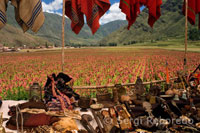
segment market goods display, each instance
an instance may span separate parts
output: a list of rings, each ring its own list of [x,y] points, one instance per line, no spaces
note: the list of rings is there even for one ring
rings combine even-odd
[[[71,87],[68,83],[74,80],[67,75],[68,74],[60,73],[56,76],[56,74],[52,74],[48,76],[46,84],[44,88],[45,95],[40,99],[41,91],[35,88],[40,88],[35,82],[34,85],[35,90],[31,89],[30,91],[34,91],[34,97],[29,99],[27,102],[9,107],[8,113],[10,117],[6,124],[6,128],[14,130],[30,132],[44,131],[51,132],[57,131],[62,133],[75,131],[79,132],[98,133],[116,133],[124,131],[129,132],[144,132],[167,131],[171,132],[178,131],[182,132],[187,131],[200,132],[199,128],[200,118],[199,120],[200,112],[199,83],[200,65],[189,75],[185,75],[177,71],[177,78],[168,83],[163,87],[157,84],[151,83],[148,91],[142,80],[138,75],[136,82],[133,86],[125,87],[119,84],[115,85],[111,90],[101,88],[97,90],[96,98],[91,98],[86,95],[79,96]],[[1,118],[1,122],[6,119]],[[2,131],[3,127],[1,127]]]

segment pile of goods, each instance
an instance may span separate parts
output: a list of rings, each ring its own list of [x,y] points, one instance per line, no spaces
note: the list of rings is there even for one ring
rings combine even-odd
[[[200,64],[195,71],[187,77],[179,72],[177,74],[178,78],[170,83],[168,82],[163,88],[159,85],[155,84],[151,84],[149,89],[146,89],[141,78],[137,77],[136,84],[132,87],[128,87],[126,88],[119,84],[118,84],[110,91],[103,89],[97,89],[96,98],[92,98],[84,96],[80,96],[72,90],[73,79],[64,73],[60,73],[56,76],[55,74],[48,76],[46,84],[44,88],[44,98],[36,92],[30,90],[30,99],[28,102],[15,106],[9,107],[10,111],[7,113],[12,117],[6,122],[6,127],[13,130],[22,130],[27,132],[42,133],[52,133],[56,131],[60,133],[72,132],[91,133],[113,133],[130,132],[134,133],[167,132],[200,132]],[[34,84],[31,89],[41,88]]]

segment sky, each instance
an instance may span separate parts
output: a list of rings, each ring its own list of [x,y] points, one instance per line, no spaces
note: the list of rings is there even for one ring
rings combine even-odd
[[[112,21],[117,20],[125,20],[126,18],[125,14],[123,14],[119,8],[119,1],[121,0],[110,0],[111,6],[109,10],[106,14],[104,14],[100,20],[100,24],[105,24]],[[64,0],[42,0],[43,10],[44,12],[53,13],[60,15],[62,15],[62,1]]]

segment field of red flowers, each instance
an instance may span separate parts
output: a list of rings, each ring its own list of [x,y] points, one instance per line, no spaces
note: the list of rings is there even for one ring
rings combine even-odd
[[[116,48],[110,48],[94,49],[70,49],[65,51],[65,73],[71,75],[75,81],[74,86],[91,85],[102,85],[120,83],[132,83],[136,81],[136,77],[139,76],[145,81],[150,81],[160,79],[165,79],[165,66],[167,60],[169,67],[170,77],[174,77],[176,75],[176,71],[183,70],[183,62],[184,52],[178,51],[172,51],[156,49],[134,49],[122,48],[124,49]],[[0,54],[0,90],[1,96],[6,96],[9,89],[10,90],[14,91],[20,88],[21,90],[28,88],[35,81],[39,82],[41,86],[44,86],[46,79],[48,74],[54,73],[58,74],[61,70],[61,55],[60,51],[45,51],[41,52],[17,53],[8,53]],[[195,69],[200,62],[200,53],[188,53],[188,65],[190,71]]]

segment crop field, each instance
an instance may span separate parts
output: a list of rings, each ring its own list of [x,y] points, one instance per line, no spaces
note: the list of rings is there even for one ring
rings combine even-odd
[[[71,75],[75,81],[74,86],[98,85],[102,85],[120,83],[134,83],[138,75],[145,81],[151,81],[161,79],[165,79],[165,66],[167,60],[169,67],[170,77],[175,77],[177,71],[183,71],[183,62],[184,52],[180,51],[174,51],[158,49],[147,49],[125,48],[89,48],[87,49],[69,49],[65,50],[65,73]],[[48,74],[54,73],[58,74],[61,70],[61,52],[57,50],[55,51],[25,52],[17,53],[4,53],[0,54],[0,93],[3,98],[5,98],[12,94],[19,93],[15,91],[24,90],[28,89],[30,85],[34,82],[39,82],[41,86],[44,86]],[[191,71],[195,69],[200,62],[200,53],[188,52],[188,70]],[[21,91],[22,94],[26,92]]]

